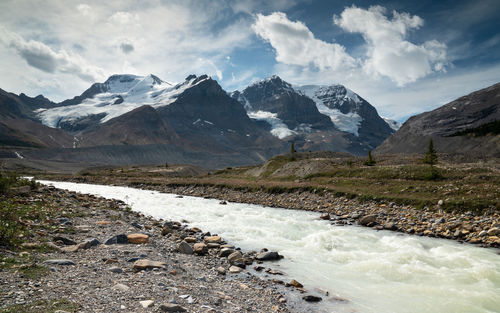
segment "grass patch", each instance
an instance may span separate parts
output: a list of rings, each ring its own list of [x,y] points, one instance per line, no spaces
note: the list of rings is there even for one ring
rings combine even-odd
[[[43,300],[37,301],[33,303],[20,305],[14,305],[10,306],[0,309],[0,313],[38,313],[42,312],[47,313],[53,313],[59,310],[70,312],[78,312],[79,308],[79,305],[73,302],[66,299],[56,299],[51,300]]]

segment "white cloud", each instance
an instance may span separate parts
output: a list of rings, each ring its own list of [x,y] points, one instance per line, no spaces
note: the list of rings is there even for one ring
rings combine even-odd
[[[45,72],[52,73],[58,72],[63,73],[70,73],[75,75],[84,80],[93,81],[104,78],[104,71],[98,67],[89,64],[78,54],[61,49],[57,52],[42,42],[33,40],[26,41],[19,36],[4,29],[0,29],[0,34],[4,43],[15,51],[31,66]]]
[[[414,44],[405,39],[411,30],[420,28],[424,22],[420,17],[404,13],[392,12],[392,20],[386,16],[386,9],[380,6],[373,6],[368,9],[364,9],[353,6],[347,8],[338,16],[333,16],[334,23],[350,33],[361,33],[367,44],[367,54],[364,63],[364,69],[368,74],[385,76],[396,82],[398,86],[404,86],[437,71],[443,71],[447,62],[446,53],[446,45],[435,40],[428,41],[420,45]]]
[[[281,63],[294,65],[307,66],[313,65],[321,70],[329,68],[334,69],[350,68],[355,66],[355,60],[345,52],[345,48],[339,44],[333,43],[329,43],[316,39],[314,35],[305,24],[299,21],[295,22],[288,19],[285,13],[280,12],[276,12],[266,16],[261,14],[257,14],[255,22],[252,27],[256,34],[270,43],[272,47],[276,50],[276,60]]]
[[[138,15],[128,12],[121,11],[114,13],[109,19],[110,22],[122,25],[132,24],[134,23],[138,23],[140,19]]]

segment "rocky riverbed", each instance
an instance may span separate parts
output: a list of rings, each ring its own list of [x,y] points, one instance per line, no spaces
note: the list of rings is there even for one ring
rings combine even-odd
[[[437,237],[473,244],[484,247],[500,247],[500,213],[494,209],[486,211],[479,215],[472,212],[460,213],[442,211],[438,202],[434,208],[421,209],[389,203],[365,202],[360,202],[355,199],[348,199],[344,197],[338,197],[333,194],[319,190],[315,192],[305,191],[299,191],[279,193],[271,193],[264,191],[254,191],[233,189],[225,187],[188,185],[184,186],[170,185],[162,185],[134,184],[133,187],[183,195],[214,198],[223,201],[258,204],[266,206],[322,212],[322,218],[331,220],[334,225],[349,225],[356,224],[379,230],[384,229],[422,236]]]
[[[0,312],[18,312],[29,306],[34,312],[38,309],[30,304],[54,301],[68,301],[71,312],[283,312],[314,311],[314,305],[306,302],[318,300],[304,290],[299,282],[293,280],[288,283],[272,278],[274,271],[266,267],[267,260],[280,258],[279,253],[263,250],[258,252],[242,251],[215,234],[206,233],[199,229],[189,227],[181,221],[155,220],[129,210],[123,202],[74,193],[43,186],[39,190],[30,192],[16,198],[16,203],[36,203],[53,208],[54,213],[39,224],[28,221],[19,221],[33,228],[19,249],[1,249],[2,263],[0,279]],[[205,191],[186,188],[178,193],[191,194]],[[37,269],[36,275],[22,270],[27,268]],[[261,271],[269,274],[255,275],[254,271]],[[7,262],[18,262],[9,267]]]

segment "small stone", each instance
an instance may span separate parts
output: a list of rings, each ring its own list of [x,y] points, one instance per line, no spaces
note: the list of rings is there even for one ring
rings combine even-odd
[[[219,236],[208,236],[210,237],[205,237],[204,239],[205,243],[218,243],[222,241],[222,238]]]
[[[103,262],[106,264],[115,264],[120,262],[116,259],[107,259]]]
[[[75,265],[75,264],[72,260],[66,259],[51,259],[43,262],[44,264],[55,265]]]
[[[115,273],[123,273],[123,270],[119,267],[112,267],[108,269],[110,270],[108,271]]]
[[[131,234],[127,235],[127,239],[129,243],[136,244],[143,244],[148,242],[149,240],[149,236],[144,234],[134,233],[135,234]]]
[[[187,242],[183,241],[179,244],[178,251],[184,254],[192,254],[194,253],[193,249]]]
[[[154,303],[154,300],[144,300],[139,302],[143,308],[147,308],[151,307]]]
[[[325,213],[325,214],[320,215],[320,219],[325,220],[330,220],[330,216],[329,213]]]
[[[136,261],[135,261],[133,265],[134,270],[137,271],[146,270],[156,268],[162,268],[167,264],[163,262],[153,261],[146,259],[141,259]]]
[[[294,287],[298,288],[302,288],[303,286],[303,285],[294,279],[292,279],[289,284]]]
[[[99,240],[95,238],[93,238],[93,239],[85,241],[86,242],[81,243],[78,245],[80,249],[88,249],[92,247],[97,246],[100,244],[101,244]]]
[[[54,242],[61,242],[65,245],[75,245],[78,243],[68,238],[61,236],[55,236],[53,239]]]
[[[230,265],[229,272],[233,274],[240,273],[243,269],[241,267],[237,266],[233,266],[235,265],[231,266]]]
[[[159,310],[165,312],[186,312],[186,309],[177,304],[169,303],[164,304],[160,305]]]
[[[193,237],[186,237],[185,236],[184,241],[188,243],[193,243],[197,242],[197,239]]]
[[[226,271],[224,267],[221,266],[217,268],[217,272],[222,275],[225,275],[226,273]]]
[[[138,229],[142,229],[144,227],[138,223],[134,221],[134,222],[131,223],[131,227],[132,226]]]
[[[320,297],[315,296],[311,295],[307,295],[303,297],[302,298],[302,299],[308,302],[318,302],[322,300],[322,298]]]
[[[104,226],[105,225],[110,225],[111,223],[111,221],[101,220],[103,221],[96,221],[95,224],[98,225]]]
[[[443,200],[439,200],[437,204],[438,206],[442,206],[444,203],[444,201]]]
[[[66,246],[61,248],[60,250],[67,253],[72,253],[77,251],[81,248],[80,247],[79,245],[73,245],[69,246]]]
[[[201,229],[197,228],[198,227],[194,227],[190,229],[188,229],[192,232],[197,233],[201,232]]]
[[[130,288],[129,286],[122,284],[119,283],[112,287],[112,289],[117,290],[123,292],[125,292],[129,290]]]
[[[202,243],[195,243],[193,247],[194,252],[199,255],[203,255],[207,253],[208,252],[208,248],[206,244]]]

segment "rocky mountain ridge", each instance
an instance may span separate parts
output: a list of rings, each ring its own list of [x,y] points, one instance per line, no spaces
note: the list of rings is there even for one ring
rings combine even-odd
[[[403,153],[425,153],[428,142],[432,138],[437,152],[453,154],[466,154],[486,156],[500,156],[500,135],[492,133],[482,136],[464,135],[458,135],[462,132],[495,122],[500,120],[500,83],[491,86],[459,98],[432,111],[423,113],[412,117],[406,121],[403,125],[395,134],[384,141],[375,151],[380,154]]]
[[[34,156],[68,161],[68,155],[79,162],[84,162],[86,158],[97,164],[121,165],[125,162],[156,162],[164,157],[166,162],[194,162],[198,165],[207,165],[211,167],[249,164],[261,162],[276,154],[288,151],[292,140],[298,150],[328,150],[364,154],[375,147],[393,131],[378,115],[375,109],[360,97],[342,86],[320,87],[316,89],[330,91],[328,99],[309,95],[310,88],[304,91],[274,76],[252,84],[244,90],[228,94],[215,80],[206,75],[191,75],[178,84],[170,84],[153,75],[141,76],[125,74],[110,76],[104,83],[95,83],[80,95],[57,104],[41,96],[31,98],[23,94],[18,96],[4,92],[0,93],[0,127],[4,130],[0,139],[3,146],[40,148],[51,150],[34,153],[25,150],[22,155],[30,158]],[[324,106],[344,116],[343,122],[325,113]],[[351,116],[358,128],[355,132],[343,126]],[[374,118],[382,123],[378,130],[365,122]],[[116,156],[113,149],[129,156]]]

